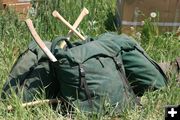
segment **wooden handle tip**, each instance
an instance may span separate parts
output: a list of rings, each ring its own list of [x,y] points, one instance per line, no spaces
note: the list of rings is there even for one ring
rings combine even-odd
[[[54,10],[52,14],[54,17],[57,17],[58,12],[55,10]]]
[[[32,22],[31,19],[26,19],[25,22],[27,23]]]
[[[83,10],[85,14],[89,14],[88,8],[87,10],[84,6]]]

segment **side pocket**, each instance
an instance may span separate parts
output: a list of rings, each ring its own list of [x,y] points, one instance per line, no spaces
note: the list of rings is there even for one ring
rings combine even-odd
[[[167,84],[167,78],[159,66],[148,56],[147,55],[142,48],[138,46],[134,46],[134,48],[130,50],[123,50],[122,55],[123,62],[125,69],[128,81],[130,82],[134,92],[135,92],[135,94],[140,96],[143,95],[146,90],[154,90],[159,89]]]
[[[9,74],[8,78],[3,86],[2,92],[3,90],[1,97],[5,99],[6,97],[6,95],[4,94],[10,95],[12,94],[12,90],[13,90],[16,94],[17,93],[19,88],[23,83],[26,77],[32,72],[34,68],[37,64],[38,60],[37,62],[37,55],[32,51],[35,50],[31,48],[34,46],[30,47],[29,45],[28,49],[27,49],[21,54],[19,56],[13,66]],[[31,42],[30,45],[33,45]],[[11,91],[11,87],[12,89]]]
[[[158,62],[156,62],[151,58],[148,56],[146,52],[145,53],[143,49],[138,49],[140,48],[136,46],[135,48],[140,52],[153,64],[163,76],[165,79],[167,83],[168,81],[168,79],[161,67],[156,63]]]

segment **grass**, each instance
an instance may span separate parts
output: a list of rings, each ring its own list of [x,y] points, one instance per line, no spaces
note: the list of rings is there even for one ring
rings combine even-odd
[[[84,19],[80,25],[79,30],[85,35],[96,36],[100,34],[108,31],[112,31],[119,32],[114,26],[115,1],[103,0],[54,0],[54,3],[50,0],[42,1],[36,9],[37,13],[35,15],[31,14],[30,17],[35,25],[37,31],[43,40],[47,40],[51,41],[58,36],[64,36],[68,33],[68,28],[63,24],[58,21],[51,15],[52,11],[56,9],[58,11],[72,24],[76,19],[79,14],[81,9],[85,6],[91,13]],[[142,106],[137,106],[133,108],[129,108],[124,111],[121,115],[112,113],[105,115],[100,114],[96,116],[91,116],[91,118],[82,113],[77,112],[73,115],[67,115],[63,116],[58,110],[53,110],[47,105],[42,105],[31,108],[23,108],[20,106],[21,102],[15,95],[11,100],[5,103],[0,100],[0,119],[17,119],[19,120],[24,119],[28,120],[33,119],[68,119],[73,117],[75,119],[115,119],[113,120],[122,119],[127,120],[131,119],[135,120],[140,119],[154,120],[164,119],[164,109],[165,105],[176,105],[180,103],[180,90],[179,86],[175,81],[173,75],[170,79],[169,85],[161,90],[156,91],[152,92],[146,92],[142,99]],[[32,39],[32,38],[24,22],[18,19],[18,16],[11,11],[0,11],[0,79],[0,93],[4,82],[8,76],[9,71],[16,60],[20,53],[26,49],[28,44]],[[151,21],[153,21],[151,17],[145,21],[144,26],[138,29],[136,33],[132,35],[143,47],[150,56],[158,62],[163,61],[167,61],[172,60],[178,56],[180,56],[180,41],[173,32],[165,33],[160,33],[157,26],[153,25]],[[15,111],[11,112],[7,112],[7,105],[11,104],[15,107]],[[78,37],[73,37],[72,40],[74,40]]]

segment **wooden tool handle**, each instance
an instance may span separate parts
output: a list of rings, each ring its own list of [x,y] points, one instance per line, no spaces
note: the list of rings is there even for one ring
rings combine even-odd
[[[43,51],[49,58],[52,62],[56,62],[57,60],[55,57],[46,46],[43,41],[42,41],[40,37],[37,33],[35,29],[31,20],[32,19],[28,19],[25,21],[34,39],[39,46]]]
[[[83,9],[78,17],[73,25],[73,28],[76,29],[79,25],[85,16],[89,14],[89,11],[85,8],[83,8]],[[72,29],[71,31],[70,29],[67,35],[67,39],[69,40],[73,33]],[[66,43],[64,40],[62,43],[61,41],[60,48],[65,48],[63,47],[67,44]]]
[[[44,100],[39,100],[26,103],[24,103],[20,106],[25,107],[31,107],[36,105],[47,104],[48,103],[49,104],[60,103],[61,101],[57,99],[48,99]],[[14,109],[13,106],[9,105],[7,108],[8,111],[12,111]]]
[[[82,21],[85,16],[89,14],[89,11],[85,8],[83,8],[83,9],[78,17],[73,25],[73,28],[76,29],[79,25],[81,21]],[[72,36],[70,35],[74,32],[71,30],[69,31],[67,36]]]
[[[80,34],[77,30],[73,28],[73,26],[68,23],[70,22],[67,22],[56,10],[54,11],[53,11],[52,15],[56,18],[57,18],[62,21],[65,25],[71,29],[80,39],[85,40],[85,37]]]

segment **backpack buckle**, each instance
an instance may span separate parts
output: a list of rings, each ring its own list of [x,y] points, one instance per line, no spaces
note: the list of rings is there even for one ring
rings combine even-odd
[[[116,58],[118,57],[113,57],[114,63],[115,61],[116,67],[119,71],[120,70],[122,66],[122,63]]]
[[[82,64],[79,65],[80,75],[81,77],[85,77],[85,71],[82,65]]]
[[[80,73],[81,77],[85,77],[85,70],[84,69],[80,67]]]

